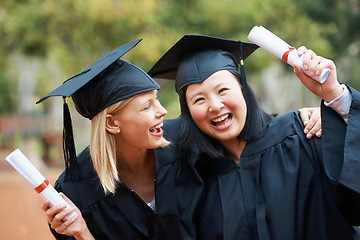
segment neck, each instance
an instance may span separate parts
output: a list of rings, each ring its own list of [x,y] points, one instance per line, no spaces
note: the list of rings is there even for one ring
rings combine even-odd
[[[117,151],[117,157],[118,169],[120,181],[124,183],[128,187],[137,193],[138,196],[146,202],[151,202],[155,195],[154,181],[155,175],[154,171],[155,161],[153,150],[149,149],[140,149],[136,150],[132,149],[126,149],[126,151]]]
[[[130,173],[133,175],[140,175],[144,173],[145,172],[149,171],[150,167],[152,171],[154,167],[154,160],[153,151],[148,149],[137,149],[139,150],[125,151],[118,151],[117,154],[117,160],[118,164],[119,172],[123,172]]]
[[[226,157],[234,159],[237,164],[241,163],[240,162],[240,157],[246,145],[246,141],[240,141],[240,143],[237,139],[234,139],[226,141],[221,141],[221,143],[225,149],[226,149],[225,154]]]

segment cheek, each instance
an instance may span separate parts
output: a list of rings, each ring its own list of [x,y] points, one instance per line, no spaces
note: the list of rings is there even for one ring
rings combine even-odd
[[[198,124],[200,122],[205,120],[207,116],[206,114],[207,112],[204,108],[200,107],[193,107],[189,109],[191,116],[195,123]]]
[[[247,109],[245,100],[243,96],[242,95],[237,99],[239,99],[238,104],[237,104],[240,109],[242,110],[246,110]]]
[[[135,135],[137,134],[140,135],[146,134],[148,133],[148,129],[154,124],[149,117],[150,116],[144,115],[137,115],[132,118],[130,118],[123,122],[122,126],[123,126],[121,131],[123,131],[127,133],[131,133]]]
[[[247,112],[247,106],[245,101],[244,98],[241,98],[239,102],[233,106],[238,110],[236,112],[238,113],[241,120],[244,121],[246,120]]]

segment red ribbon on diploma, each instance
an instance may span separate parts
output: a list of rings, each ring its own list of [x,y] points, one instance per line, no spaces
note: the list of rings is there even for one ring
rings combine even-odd
[[[284,53],[282,57],[282,60],[286,62],[288,61],[288,56],[290,51],[297,49],[293,47],[289,47],[289,50]]]
[[[44,181],[44,182],[37,187],[33,189],[38,193],[41,193],[49,184],[49,182],[46,178]]]

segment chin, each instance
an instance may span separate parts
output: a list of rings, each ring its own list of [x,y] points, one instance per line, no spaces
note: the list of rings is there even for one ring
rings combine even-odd
[[[235,134],[232,132],[228,132],[230,133],[217,134],[213,134],[212,137],[213,138],[220,141],[227,141],[232,140],[237,138],[237,137],[240,133]]]
[[[230,141],[238,138],[236,137],[238,136],[232,136],[230,137],[226,137],[216,138],[217,140],[222,141]]]
[[[155,141],[150,141],[150,145],[152,149],[158,148],[163,146],[163,145],[165,141],[165,140],[162,136],[161,139],[153,140]]]

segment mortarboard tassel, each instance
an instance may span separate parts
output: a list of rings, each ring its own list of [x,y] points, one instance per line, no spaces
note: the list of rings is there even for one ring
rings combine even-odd
[[[242,85],[247,82],[246,77],[244,64],[242,58],[240,61],[240,71],[241,81]]]
[[[240,69],[241,83],[242,85],[246,83],[247,82],[246,77],[244,63],[242,55],[242,43],[241,41],[240,46],[241,54],[239,59],[240,65]]]
[[[64,116],[63,122],[64,126],[63,131],[63,151],[65,162],[66,167],[64,181],[66,182],[68,181],[75,182],[80,180],[80,169],[78,164],[76,155],[74,139],[73,136],[72,125],[69,108],[67,103],[65,97],[63,97],[64,104],[63,105],[63,118]]]

